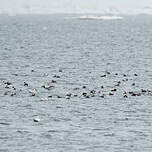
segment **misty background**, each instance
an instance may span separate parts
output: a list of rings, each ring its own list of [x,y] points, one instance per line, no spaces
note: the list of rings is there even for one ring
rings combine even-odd
[[[152,0],[0,0],[0,13],[17,14],[40,14],[59,13],[107,13],[120,14],[118,13],[127,14],[138,14],[143,13],[148,14],[152,14]]]

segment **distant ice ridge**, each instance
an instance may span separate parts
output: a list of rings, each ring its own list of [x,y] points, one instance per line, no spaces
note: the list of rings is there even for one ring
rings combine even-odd
[[[124,18],[120,16],[99,16],[89,15],[86,15],[78,17],[78,19],[87,20],[120,20]]]
[[[82,5],[76,7],[68,5],[67,5],[64,7],[60,7],[48,5],[46,6],[32,5],[28,4],[30,5],[11,7],[4,7],[0,6],[0,16],[1,14],[3,15],[14,16],[18,14],[53,14],[58,13],[63,14],[61,13],[68,14],[112,14],[117,16],[124,15],[130,15],[147,14],[151,14],[152,16],[152,6],[144,5],[146,6],[138,7],[132,7],[134,8],[126,7],[121,7],[113,6],[107,7],[109,6],[102,7],[102,5],[91,7],[86,7]],[[102,17],[102,19],[110,19],[110,17]],[[101,17],[96,17],[96,19],[101,19]],[[89,17],[93,19],[95,17]],[[113,19],[116,17],[112,17]]]

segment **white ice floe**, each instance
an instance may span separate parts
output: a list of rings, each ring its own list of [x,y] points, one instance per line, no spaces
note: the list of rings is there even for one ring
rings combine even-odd
[[[89,15],[86,15],[78,17],[78,19],[87,20],[120,20],[124,18],[120,16],[99,16]]]

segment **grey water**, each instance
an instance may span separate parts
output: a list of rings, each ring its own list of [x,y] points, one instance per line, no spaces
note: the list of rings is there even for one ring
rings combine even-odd
[[[63,152],[67,151],[72,152],[99,152],[103,151],[112,152],[152,152],[152,25],[152,16],[145,15],[131,16],[125,16],[120,20],[80,20],[74,16],[56,15],[25,15],[9,16],[1,15],[0,18],[0,152]],[[33,122],[34,118],[39,118],[40,122]],[[45,86],[51,86],[48,90]]]

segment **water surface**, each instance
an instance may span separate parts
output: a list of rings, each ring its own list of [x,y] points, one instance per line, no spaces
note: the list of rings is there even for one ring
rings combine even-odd
[[[142,93],[141,89],[152,90],[152,27],[152,16],[126,16],[121,20],[82,20],[68,16],[51,15],[49,16],[16,16],[12,17],[0,16],[0,116],[0,151],[5,152],[27,151],[36,152],[48,151],[57,152],[69,151],[96,152],[102,151],[115,152],[152,152],[152,96],[151,92]],[[43,85],[50,85],[55,87],[49,90],[42,88]],[[130,96],[129,91],[142,94],[139,96]],[[109,95],[111,88],[116,88],[117,92],[111,92],[115,95]],[[34,97],[29,91],[33,89],[37,90]],[[33,122],[33,118],[40,118],[40,123]],[[68,93],[72,93],[70,99],[66,99]],[[120,86],[115,86],[119,80],[121,82]],[[88,99],[81,94],[87,93]],[[91,90],[96,90],[95,94],[90,93]],[[128,98],[123,98],[126,91]],[[48,101],[40,101],[47,97]],[[12,85],[5,85],[8,81]],[[28,86],[24,86],[24,82],[28,83]],[[57,83],[52,83],[53,79]],[[103,84],[104,88],[100,88]],[[107,75],[104,77],[100,76]]]

